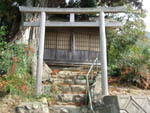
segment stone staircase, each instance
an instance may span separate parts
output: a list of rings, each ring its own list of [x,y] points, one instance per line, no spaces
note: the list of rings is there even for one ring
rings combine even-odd
[[[50,113],[93,113],[89,108],[89,107],[86,102],[87,97],[86,92],[86,75],[88,70],[78,70],[80,71],[74,70],[63,70],[52,76],[53,80],[53,82],[58,88],[62,92],[57,96],[56,101],[56,103],[51,105],[49,108],[50,109]],[[103,102],[98,101],[98,102],[94,104],[94,109],[95,113],[150,113],[150,97],[138,96],[119,96],[115,95],[113,96],[107,95],[109,96],[104,96],[101,101]]]
[[[90,113],[90,109],[89,111],[87,103],[86,101],[87,97],[86,92],[86,75],[88,71],[87,69],[76,69],[72,68],[74,69],[67,69],[69,70],[63,69],[61,69],[63,70],[56,73],[52,74],[52,82],[57,88],[57,89],[59,92],[56,97],[53,103],[54,104],[51,104],[49,108],[50,108],[50,113]]]

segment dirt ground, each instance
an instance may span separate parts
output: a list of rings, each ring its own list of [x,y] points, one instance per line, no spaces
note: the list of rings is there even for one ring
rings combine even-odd
[[[112,95],[128,95],[143,96],[150,96],[150,90],[138,88],[134,86],[129,86],[131,87],[127,86],[120,86],[110,85],[109,88],[109,94]]]

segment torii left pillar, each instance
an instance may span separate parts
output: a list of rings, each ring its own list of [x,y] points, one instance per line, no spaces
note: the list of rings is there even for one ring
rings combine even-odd
[[[40,33],[39,42],[38,55],[37,68],[36,83],[36,96],[39,97],[41,93],[42,85],[42,80],[43,66],[43,61],[44,51],[44,47],[45,33],[45,29],[46,17],[46,13],[45,12],[41,12],[40,23]]]

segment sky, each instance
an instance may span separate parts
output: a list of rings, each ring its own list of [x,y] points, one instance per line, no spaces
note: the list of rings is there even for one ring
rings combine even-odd
[[[144,20],[144,21],[146,25],[146,31],[150,32],[150,0],[143,0],[143,8],[147,10],[147,14],[146,12],[147,15],[145,19]]]

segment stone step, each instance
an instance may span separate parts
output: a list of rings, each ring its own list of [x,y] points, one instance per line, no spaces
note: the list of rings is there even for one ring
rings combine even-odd
[[[56,85],[58,86],[61,91],[65,93],[70,92],[74,92],[72,93],[79,92],[85,93],[86,91],[86,86],[84,85],[67,85],[63,84],[65,85],[61,84]]]
[[[85,70],[81,67],[71,67],[69,68],[64,68],[61,70],[66,71],[79,72],[84,71]]]
[[[49,108],[50,113],[90,113],[90,109],[89,111],[88,106],[83,106],[81,107],[73,105],[54,105],[50,107]]]
[[[86,95],[84,94],[80,94],[79,92],[79,94],[65,93],[63,94],[59,94],[56,100],[56,101],[63,102],[72,102],[84,104],[86,100]]]
[[[84,79],[85,80],[73,79],[64,79],[57,78],[53,79],[53,82],[56,84],[62,84],[65,83],[63,84],[74,85],[86,85],[86,80]]]
[[[61,78],[68,79],[66,78],[71,79],[85,79],[86,78],[87,72],[75,72],[65,71],[61,71],[58,73],[51,76],[54,78]],[[95,71],[93,75],[96,76],[97,74]],[[89,77],[90,77],[90,76],[89,75]]]
[[[81,80],[86,79],[86,75],[56,75],[54,76],[53,74],[52,78],[56,78],[67,79],[80,79]]]
[[[70,105],[79,106],[79,107],[87,105],[86,103],[76,102],[64,102],[53,100],[52,102],[51,100],[50,106],[57,105],[63,106],[64,105]]]
[[[71,79],[85,79],[86,77],[86,75],[84,74],[75,73],[67,74],[59,74],[59,73],[56,75],[52,75],[53,78],[59,78],[68,79],[66,78]]]

